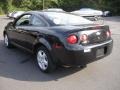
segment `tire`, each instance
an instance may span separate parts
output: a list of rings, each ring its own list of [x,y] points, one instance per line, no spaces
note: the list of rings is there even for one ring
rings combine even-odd
[[[13,46],[10,42],[10,40],[7,34],[5,34],[4,37],[4,43],[7,48],[12,48]]]
[[[36,58],[37,64],[40,70],[45,73],[49,73],[54,71],[56,67],[56,64],[54,63],[53,62],[50,54],[48,50],[43,46],[39,47],[36,54]]]

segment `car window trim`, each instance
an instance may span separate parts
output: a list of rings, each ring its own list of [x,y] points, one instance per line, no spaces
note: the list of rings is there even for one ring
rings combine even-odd
[[[26,13],[28,14],[24,14],[19,17],[15,20],[13,25],[15,26],[13,27],[20,26],[25,26],[23,25],[16,25],[17,21],[22,17],[26,15],[31,15],[30,20],[30,25],[31,23],[32,17],[31,19],[32,15],[33,14]],[[28,26],[29,26],[29,25],[28,24]]]
[[[37,17],[37,18],[42,20],[42,21],[47,25],[43,27],[48,27],[51,25],[41,16],[39,15],[32,15],[31,21],[32,21],[34,16]],[[42,27],[43,26],[36,26],[38,27]],[[36,25],[31,25],[34,26]]]

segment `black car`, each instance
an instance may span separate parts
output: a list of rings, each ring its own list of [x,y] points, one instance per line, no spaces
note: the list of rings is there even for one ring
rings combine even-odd
[[[77,66],[82,66],[102,58],[110,54],[112,50],[113,45],[113,41],[111,37],[111,32],[110,34],[109,26],[103,25],[98,25],[82,17],[64,12],[43,11],[31,11],[23,14],[16,19],[12,22],[8,23],[8,24],[5,28],[4,33],[3,31],[4,36],[4,40],[6,47],[10,48],[14,46],[17,46],[26,50],[36,55],[36,60],[40,70],[47,73],[53,71],[58,65]]]

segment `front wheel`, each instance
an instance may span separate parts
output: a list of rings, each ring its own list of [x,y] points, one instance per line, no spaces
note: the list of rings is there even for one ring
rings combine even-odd
[[[38,48],[36,56],[37,62],[37,63],[39,67],[42,72],[49,73],[55,70],[56,66],[53,62],[49,52],[46,48],[42,46],[43,47]]]

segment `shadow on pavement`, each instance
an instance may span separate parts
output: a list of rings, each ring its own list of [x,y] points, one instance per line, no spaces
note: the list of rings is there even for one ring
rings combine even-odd
[[[59,79],[75,73],[81,70],[81,68],[71,67],[73,68],[59,68],[54,72],[50,74],[46,74],[42,73],[36,65],[35,63],[35,59],[28,53],[17,48],[9,49],[7,49],[4,45],[3,41],[1,39],[0,44],[0,77],[3,77],[17,80],[24,81],[39,81],[37,82],[42,81],[40,82],[53,81],[51,80],[55,81],[59,80]]]

